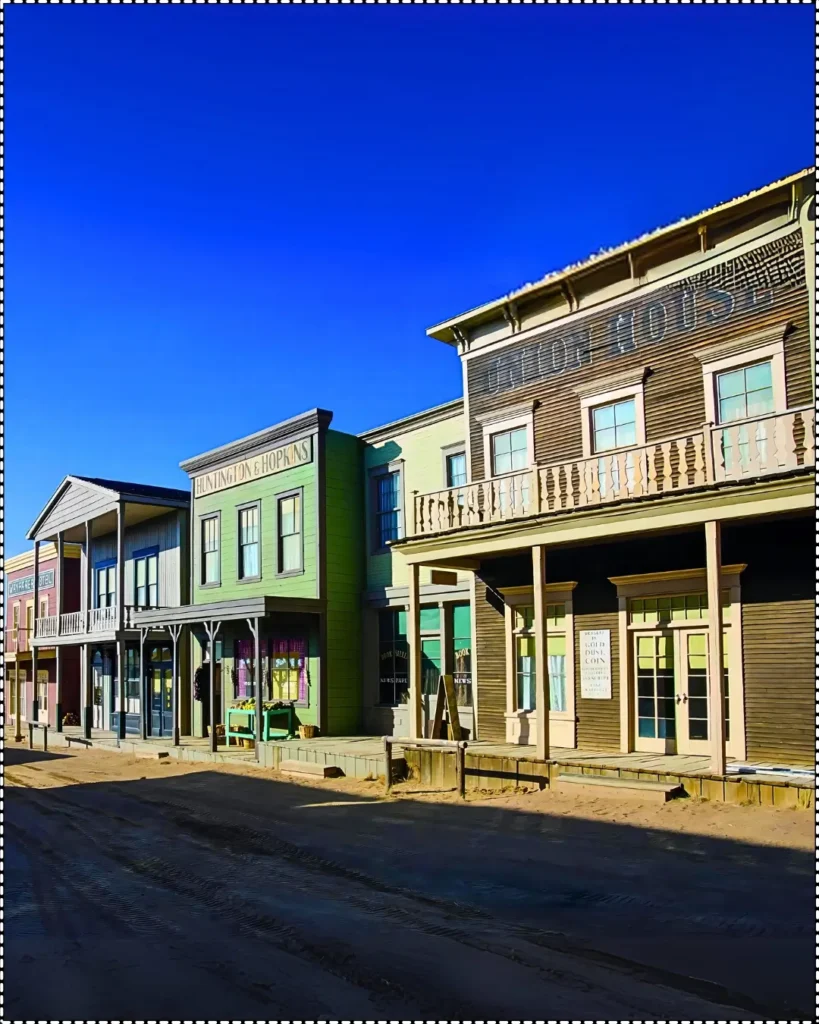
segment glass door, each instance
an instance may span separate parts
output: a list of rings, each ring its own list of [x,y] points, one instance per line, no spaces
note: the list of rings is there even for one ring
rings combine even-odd
[[[708,674],[708,632],[701,630],[680,630],[677,636],[677,668],[678,684],[677,702],[679,734],[678,752],[710,754]],[[730,706],[728,656],[728,634],[723,633],[723,681],[725,689],[725,716],[726,744],[730,744]]]
[[[634,637],[634,654],[637,714],[635,749],[668,753],[677,753],[677,730],[675,689],[674,638],[670,631],[654,631],[645,633],[636,633]]]
[[[149,680],[151,707],[151,733],[155,736],[168,736],[172,734],[173,726],[172,716],[173,710],[172,682],[173,666],[170,648],[164,647],[156,647],[151,650],[149,669]]]

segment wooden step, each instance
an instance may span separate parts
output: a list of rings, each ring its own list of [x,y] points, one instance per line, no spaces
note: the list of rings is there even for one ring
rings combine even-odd
[[[152,750],[138,749],[135,753],[135,757],[138,759],[142,759],[161,760],[169,757],[169,752],[165,750]]]
[[[653,782],[655,781],[573,773],[561,773],[553,785],[554,791],[560,793],[595,793],[602,796],[601,789],[612,790],[611,796],[635,797],[650,802],[663,803],[684,793],[682,785],[677,783]]]
[[[321,778],[329,778],[344,777],[344,772],[338,766],[288,759],[280,762],[279,771],[287,774],[307,776]]]

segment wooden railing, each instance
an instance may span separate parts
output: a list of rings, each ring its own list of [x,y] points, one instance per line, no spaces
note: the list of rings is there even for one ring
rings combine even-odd
[[[76,611],[62,614],[60,618],[60,635],[73,635],[80,634],[85,632],[85,614],[81,611]]]
[[[103,632],[116,629],[118,624],[118,610],[116,605],[113,606],[91,609],[89,613],[89,617],[88,630],[90,633]]]
[[[577,460],[536,466],[511,474],[413,497],[414,529],[411,536],[421,536],[478,525],[617,502],[662,496],[682,491],[796,471],[815,466],[815,411],[807,405],[778,415],[761,416],[721,426],[708,423],[699,431],[625,450]]]
[[[28,628],[12,628],[4,630],[4,639],[5,643],[4,650],[7,653],[20,653],[30,651],[31,646]]]
[[[58,617],[56,614],[36,619],[35,626],[35,633],[36,637],[53,637],[57,635],[58,631]]]

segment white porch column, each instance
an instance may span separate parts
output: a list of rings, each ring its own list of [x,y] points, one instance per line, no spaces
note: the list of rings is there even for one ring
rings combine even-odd
[[[534,608],[535,657],[537,728],[536,736],[537,758],[546,760],[550,755],[549,719],[550,715],[550,695],[548,671],[546,605],[544,585],[546,581],[546,550],[544,545],[535,545],[532,549]]]
[[[723,622],[720,581],[721,563],[721,530],[719,521],[710,521],[705,523],[707,591],[708,605],[708,687],[709,709],[709,733],[711,748],[711,772],[717,775],[724,775],[726,765],[723,660]]]
[[[117,630],[123,630],[125,622],[125,548],[124,531],[125,527],[124,516],[124,503],[120,501],[117,507],[117,601],[118,605],[117,614]]]
[[[40,612],[39,605],[39,552],[40,540],[34,540],[34,595],[32,636],[29,638],[31,651],[32,677],[32,701],[27,703],[27,708],[31,708],[29,721],[36,724],[39,720],[38,673],[38,649],[34,642],[37,635],[37,623]]]
[[[423,716],[421,682],[420,596],[420,589],[419,585],[420,569],[416,563],[408,566],[409,581],[407,637],[409,652],[409,711],[410,715],[409,734],[411,739],[423,739]]]

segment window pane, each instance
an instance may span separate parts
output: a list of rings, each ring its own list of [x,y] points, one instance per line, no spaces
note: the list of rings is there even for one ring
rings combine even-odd
[[[536,705],[535,698],[535,642],[533,637],[516,637],[517,698],[518,710],[534,710]]]
[[[744,395],[745,391],[745,382],[744,369],[719,374],[717,378],[718,394],[721,399],[726,398]]]
[[[292,571],[301,568],[301,543],[299,534],[292,534],[281,539],[282,562],[281,569],[282,572]]]
[[[773,397],[773,392],[771,388],[767,388],[754,391],[749,391],[747,399],[748,416],[757,416],[764,415],[773,411],[774,406]]]
[[[614,419],[617,426],[635,423],[635,404],[633,399],[628,400],[616,403],[614,406]]]
[[[420,626],[421,630],[436,631],[440,629],[440,609],[437,607],[422,607],[420,610]]]
[[[748,391],[767,389],[772,389],[772,371],[770,362],[764,362],[745,368],[745,386]]]
[[[136,562],[136,583],[137,587],[141,587],[146,584],[147,566],[145,559],[138,559]]]
[[[466,463],[465,454],[452,455],[447,457],[447,487],[463,486],[466,482]]]
[[[455,637],[462,638],[467,638],[471,637],[471,613],[469,604],[457,604],[453,606],[453,633]]]
[[[614,405],[607,405],[593,409],[594,428],[596,431],[606,429],[613,428],[615,424],[614,409]]]
[[[616,429],[612,427],[595,432],[594,443],[594,450],[597,452],[604,451],[616,447]]]

